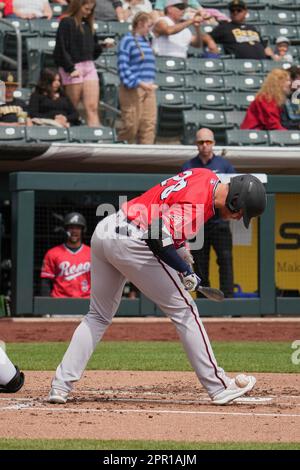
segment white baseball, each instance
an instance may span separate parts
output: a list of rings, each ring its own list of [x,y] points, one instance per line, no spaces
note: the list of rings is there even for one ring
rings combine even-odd
[[[235,378],[235,382],[238,387],[243,388],[248,385],[249,381],[248,377],[244,374],[240,374]]]

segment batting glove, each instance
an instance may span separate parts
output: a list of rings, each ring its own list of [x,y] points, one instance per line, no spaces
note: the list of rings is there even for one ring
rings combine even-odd
[[[195,291],[199,287],[201,283],[201,279],[198,277],[196,273],[192,272],[184,272],[186,273],[182,273],[182,281],[184,286],[186,290],[191,291]]]
[[[194,262],[194,261],[193,257],[188,249],[184,246],[182,246],[176,250],[178,254],[188,265],[192,266]]]

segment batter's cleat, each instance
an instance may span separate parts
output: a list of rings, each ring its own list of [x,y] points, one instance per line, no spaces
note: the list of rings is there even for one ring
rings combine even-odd
[[[16,370],[15,376],[12,378],[10,382],[5,385],[0,385],[0,393],[15,393],[17,392],[23,387],[25,379],[24,373],[19,370],[18,366],[15,366]]]
[[[51,389],[48,397],[48,401],[49,403],[60,404],[64,404],[67,402],[68,396],[68,392],[52,388]]]
[[[224,405],[242,396],[251,391],[254,387],[256,383],[256,378],[253,376],[245,376],[248,380],[248,384],[242,387],[237,384],[236,379],[232,379],[228,387],[224,390],[215,396],[212,400],[213,404],[218,405]]]

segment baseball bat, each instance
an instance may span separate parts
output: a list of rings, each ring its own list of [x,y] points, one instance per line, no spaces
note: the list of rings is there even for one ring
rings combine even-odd
[[[219,302],[224,300],[224,294],[221,290],[214,288],[202,286],[199,286],[197,289],[198,291],[210,300],[219,301]]]

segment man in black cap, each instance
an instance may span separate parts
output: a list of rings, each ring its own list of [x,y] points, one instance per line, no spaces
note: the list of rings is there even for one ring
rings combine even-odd
[[[245,59],[255,59],[260,60],[268,58],[272,52],[269,48],[265,46],[259,33],[254,26],[245,23],[246,16],[248,11],[246,3],[242,0],[234,0],[229,3],[228,7],[230,14],[231,22],[221,22],[210,34],[213,39],[224,46],[225,53],[234,55],[236,58]]]
[[[15,98],[14,94],[18,87],[18,83],[15,76],[14,72],[9,71],[0,73],[0,80],[4,81],[5,85],[5,103],[0,104],[0,125],[4,126],[27,125],[32,125],[31,120],[27,116],[27,106],[25,102],[21,99]]]

